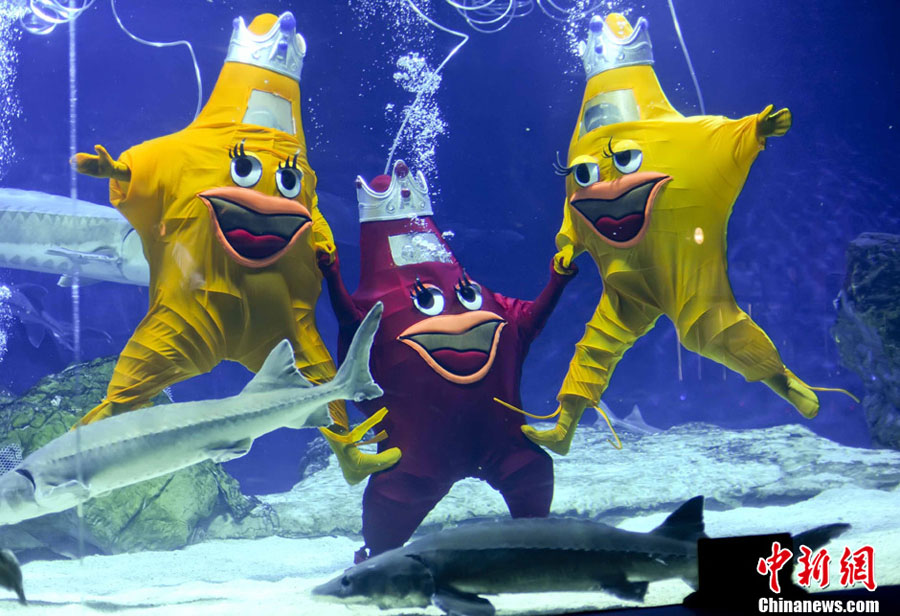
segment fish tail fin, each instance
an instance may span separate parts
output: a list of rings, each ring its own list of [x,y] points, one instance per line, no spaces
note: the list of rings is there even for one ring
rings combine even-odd
[[[378,328],[383,310],[382,302],[377,302],[362,321],[351,342],[344,361],[337,372],[333,382],[344,398],[358,402],[369,399],[376,398],[382,395],[383,391],[374,381],[369,369],[369,357],[375,334]]]

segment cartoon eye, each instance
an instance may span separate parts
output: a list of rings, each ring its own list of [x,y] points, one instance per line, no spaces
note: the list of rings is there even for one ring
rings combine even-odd
[[[574,166],[572,170],[573,176],[575,180],[580,186],[585,187],[589,186],[599,181],[599,165],[595,162],[583,162]]]
[[[642,163],[642,151],[635,149],[631,149],[613,153],[613,161],[614,165],[619,172],[623,174],[628,174],[633,173],[639,169]]]
[[[276,174],[276,182],[279,192],[285,197],[291,199],[295,198],[300,192],[302,187],[302,172],[297,165],[298,152],[293,157],[293,160],[289,155],[286,160],[280,164]]]
[[[483,300],[482,293],[480,285],[471,281],[464,273],[464,277],[460,279],[455,287],[456,294],[459,301],[466,309],[474,311],[481,308]]]
[[[444,297],[441,291],[437,287],[430,285],[426,286],[417,278],[410,296],[416,308],[422,313],[428,316],[434,316],[439,314],[443,311],[445,303]]]
[[[262,163],[255,155],[246,153],[243,139],[240,144],[236,145],[229,153],[231,160],[230,170],[232,179],[234,183],[241,187],[248,188],[253,186],[260,180],[262,173]]]

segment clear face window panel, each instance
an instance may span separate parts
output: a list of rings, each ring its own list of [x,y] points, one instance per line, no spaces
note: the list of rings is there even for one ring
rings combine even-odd
[[[636,121],[640,119],[640,114],[632,89],[607,92],[599,95],[587,102],[580,125],[580,136],[583,136],[591,131],[604,126],[618,123]]]

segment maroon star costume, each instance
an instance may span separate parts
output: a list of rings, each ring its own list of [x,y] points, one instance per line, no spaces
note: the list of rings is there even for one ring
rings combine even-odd
[[[494,396],[520,408],[520,382],[523,363],[530,345],[541,330],[570,277],[551,271],[550,281],[535,301],[507,298],[469,280],[433,222],[424,176],[412,177],[406,165],[398,161],[392,175],[374,178],[371,189],[361,178],[357,178],[361,225],[361,284],[352,297],[342,283],[337,263],[320,262],[339,324],[339,355],[342,359],[359,322],[376,301],[384,302],[384,312],[371,354],[372,374],[385,392],[383,397],[359,405],[367,417],[385,405],[390,411],[382,423],[389,437],[379,443],[379,451],[398,445],[403,455],[397,465],[371,476],[363,498],[363,536],[371,555],[402,545],[455,482],[468,476],[483,479],[502,494],[513,517],[536,517],[548,515],[553,491],[552,459],[520,432],[525,418],[493,401]]]

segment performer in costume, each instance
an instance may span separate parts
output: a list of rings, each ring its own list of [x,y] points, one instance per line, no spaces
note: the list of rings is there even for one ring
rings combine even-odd
[[[110,200],[137,230],[150,268],[149,309],[118,358],[105,400],[82,419],[83,424],[144,406],[166,386],[208,371],[224,359],[236,360],[255,373],[271,349],[285,337],[293,344],[298,369],[315,384],[331,379],[335,366],[316,328],[314,309],[322,284],[315,254],[334,255],[333,233],[317,208],[316,177],[308,162],[300,108],[299,82],[306,46],[291,12],[280,15],[262,14],[247,27],[242,18],[236,18],[228,53],[212,94],[200,114],[183,130],[131,147],[116,161],[98,144],[95,155],[77,154],[75,162],[80,173],[110,179]],[[349,428],[343,402],[330,405],[336,433],[345,434],[345,442],[332,441],[348,479],[356,481],[397,461],[398,451],[364,457],[347,441]]]
[[[552,461],[545,452],[522,436],[523,416],[510,412],[493,399],[520,406],[520,377],[526,353],[540,331],[574,270],[563,273],[551,271],[548,284],[534,302],[505,297],[472,280],[459,264],[435,224],[424,176],[413,177],[402,161],[395,164],[392,176],[379,176],[369,185],[357,178],[360,219],[361,272],[359,289],[351,296],[342,284],[338,263],[323,253],[321,262],[333,308],[340,325],[339,356],[343,355],[359,322],[377,300],[386,306],[372,350],[371,369],[385,396],[359,405],[367,416],[383,405],[391,411],[383,422],[389,436],[378,444],[380,452],[398,446],[404,455],[396,466],[371,476],[363,498],[363,536],[371,556],[403,544],[455,482],[468,476],[483,479],[502,494],[513,517],[547,516],[553,493]],[[356,557],[365,558],[365,547]]]
[[[567,176],[563,222],[556,239],[555,267],[564,272],[578,254],[587,251],[598,265],[604,286],[598,307],[579,343],[559,394],[558,422],[552,430],[539,431],[528,425],[522,429],[531,440],[559,453],[567,453],[578,421],[586,407],[597,405],[620,358],[664,314],[674,322],[682,345],[743,375],[749,381],[762,381],[809,419],[817,415],[819,404],[815,390],[786,368],[771,340],[735,302],[727,275],[726,232],[730,212],[756,157],[768,138],[786,134],[792,123],[789,109],[774,111],[771,105],[759,113],[735,121],[721,116],[683,116],[670,105],[655,75],[647,23],[642,17],[635,28],[620,14],[610,14],[605,22],[597,16],[592,19],[587,43],[581,46],[588,80],[578,121],[570,145],[567,168],[559,170]]]

